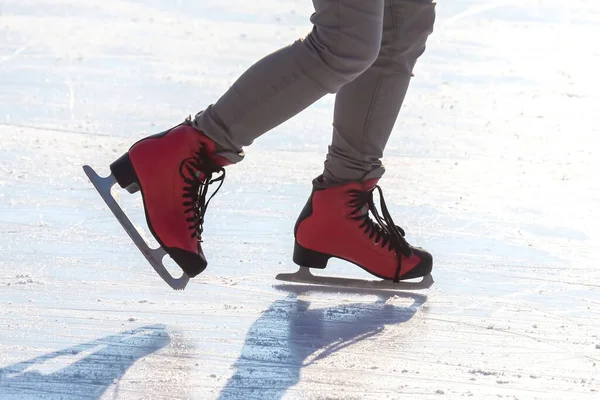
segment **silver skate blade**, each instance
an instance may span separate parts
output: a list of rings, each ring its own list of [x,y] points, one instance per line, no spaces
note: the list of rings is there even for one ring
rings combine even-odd
[[[128,235],[160,277],[174,290],[183,290],[191,279],[184,273],[181,277],[176,278],[171,275],[164,266],[162,261],[167,252],[161,247],[155,249],[151,249],[137,231],[127,216],[123,211],[111,193],[111,189],[116,183],[116,179],[112,174],[107,177],[100,177],[90,166],[86,165],[82,167],[87,176]]]
[[[418,282],[413,282],[401,281],[397,283],[390,280],[382,280],[374,281],[358,279],[333,277],[325,276],[325,277],[313,275],[309,268],[305,267],[301,267],[296,273],[281,273],[276,276],[277,280],[295,283],[312,284],[328,286],[335,286],[349,288],[365,289],[384,290],[400,290],[405,291],[418,290],[422,290],[430,288],[434,282],[431,274],[424,277]]]

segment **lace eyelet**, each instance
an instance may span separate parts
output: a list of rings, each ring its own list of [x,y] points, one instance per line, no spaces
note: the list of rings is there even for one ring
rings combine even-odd
[[[219,190],[224,182],[225,176],[225,170],[211,160],[204,143],[201,143],[198,150],[192,156],[185,159],[180,163],[179,172],[185,184],[183,188],[183,198],[184,214],[192,213],[192,215],[187,217],[187,222],[193,223],[187,228],[192,231],[191,236],[193,239],[195,236],[200,243],[202,239],[204,216],[210,201]],[[208,189],[209,185],[219,181],[219,185],[207,200]],[[213,173],[222,173],[221,175],[213,179]]]
[[[394,253],[398,258],[400,263],[401,256],[400,255],[410,251],[410,246],[404,238],[405,233],[403,229],[396,225],[388,211],[380,186],[376,186],[371,190],[366,191],[352,190],[348,190],[348,195],[351,199],[347,202],[347,206],[351,208],[349,215],[350,218],[359,222],[359,227],[372,241],[374,245],[382,248]],[[378,212],[373,200],[373,192],[378,189],[383,217]],[[374,220],[368,215],[372,213]]]

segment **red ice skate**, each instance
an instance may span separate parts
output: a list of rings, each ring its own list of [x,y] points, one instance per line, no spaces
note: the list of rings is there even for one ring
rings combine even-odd
[[[117,218],[151,264],[163,279],[175,289],[183,289],[190,278],[198,275],[206,268],[207,262],[200,243],[203,230],[204,217],[209,201],[222,185],[225,175],[224,167],[242,158],[242,154],[218,151],[215,143],[201,132],[193,127],[191,122],[188,118],[184,123],[162,133],[147,137],[134,144],[127,153],[110,165],[112,175],[107,178],[100,178],[87,165],[84,169]],[[110,194],[110,187],[116,183],[131,193],[141,191],[147,224],[151,232],[160,245],[160,249],[153,250],[148,247]],[[166,253],[184,270],[185,275],[178,279],[172,277],[161,262]],[[209,184],[218,182],[218,186],[212,195],[208,195]]]
[[[401,289],[421,289],[431,286],[432,255],[426,251],[410,245],[405,239],[403,229],[395,225],[389,213],[376,179],[371,179],[364,182],[355,182],[333,187],[325,187],[319,177],[313,181],[313,191],[296,223],[295,234],[294,262],[302,267],[296,274],[280,274],[277,279],[299,282],[333,285]],[[389,282],[373,282],[360,280],[314,276],[309,272],[309,268],[324,269],[331,257],[342,259],[357,265],[373,275]],[[376,189],[379,193],[383,218],[379,213],[373,201],[373,193]],[[404,280],[423,277],[422,281],[417,283],[399,282]],[[369,211],[375,219],[369,217]]]

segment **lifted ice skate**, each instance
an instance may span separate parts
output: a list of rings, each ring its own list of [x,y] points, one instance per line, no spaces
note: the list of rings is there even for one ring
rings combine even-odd
[[[312,284],[328,286],[334,286],[350,288],[356,288],[386,290],[402,290],[406,291],[415,290],[422,290],[430,288],[434,282],[431,274],[424,276],[421,281],[415,282],[401,281],[396,283],[390,280],[382,280],[374,281],[348,278],[328,277],[317,276],[313,275],[308,267],[301,267],[296,273],[281,273],[276,276],[277,280],[295,283]]]
[[[184,273],[181,277],[176,278],[171,275],[163,265],[162,261],[167,252],[161,247],[155,249],[151,249],[140,235],[114,198],[111,193],[111,188],[117,181],[113,175],[103,178],[98,175],[90,166],[86,165],[82,167],[87,176],[129,236],[161,278],[174,290],[183,290],[186,286],[190,278]]]

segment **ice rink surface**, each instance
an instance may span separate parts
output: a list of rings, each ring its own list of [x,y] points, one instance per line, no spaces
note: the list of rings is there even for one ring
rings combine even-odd
[[[328,96],[246,148],[246,161],[228,169],[225,184],[209,208],[203,241],[210,267],[181,293],[170,290],[146,263],[85,177],[80,166],[90,163],[100,174],[138,138],[169,128],[212,102],[256,59],[308,33],[311,4],[309,0],[80,0],[0,0],[0,400],[25,399],[600,399],[600,240],[599,127],[600,4],[596,1],[508,1],[440,0],[436,29],[415,71],[415,77],[385,155],[386,174],[381,183],[394,221],[406,229],[408,240],[433,252],[435,286],[423,292],[376,293],[281,284],[273,278],[279,272],[292,272],[293,224],[309,193],[311,179],[320,173],[330,138],[333,96]],[[139,197],[121,193],[122,205],[148,237]],[[336,276],[369,277],[351,265],[335,261],[324,272]]]

